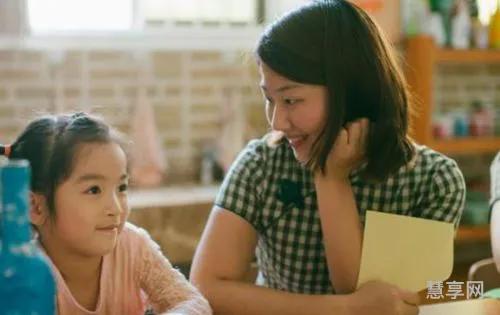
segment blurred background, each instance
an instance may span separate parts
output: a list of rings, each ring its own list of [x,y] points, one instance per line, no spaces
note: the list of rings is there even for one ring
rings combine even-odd
[[[264,113],[264,103],[258,87],[259,80],[251,51],[263,27],[276,16],[305,1],[297,0],[0,0],[0,143],[11,142],[28,120],[41,113],[89,111],[100,115],[134,140],[133,189],[131,193],[132,221],[148,229],[172,261],[187,273],[192,256],[224,172],[250,138],[262,136],[268,129]],[[354,0],[372,15],[398,50],[409,82],[418,101],[412,134],[416,140],[456,159],[465,175],[469,190],[465,212],[457,235],[454,278],[464,280],[471,265],[481,259],[491,257],[488,220],[489,166],[495,153],[500,150],[500,10],[497,0]]]

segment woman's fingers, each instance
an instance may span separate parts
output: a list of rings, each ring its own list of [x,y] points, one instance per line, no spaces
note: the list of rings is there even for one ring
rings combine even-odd
[[[342,148],[348,145],[348,140],[349,138],[348,131],[346,128],[342,128],[337,138],[336,143],[336,147],[340,147]]]
[[[352,147],[355,152],[364,152],[366,145],[369,129],[369,123],[368,119],[364,118],[353,122],[346,126],[348,134],[348,144]]]
[[[410,291],[404,290],[400,290],[402,298],[405,303],[406,304],[414,306],[418,306],[420,303],[420,298],[418,294]]]
[[[360,149],[364,156],[366,149],[366,148],[369,132],[369,121],[367,118],[363,118],[361,121],[361,134],[360,145]]]
[[[400,314],[409,315],[418,315],[419,313],[419,308],[418,306],[410,305],[405,305],[403,308],[402,313]]]
[[[361,126],[360,121],[355,121],[353,122],[347,126],[348,138],[348,144],[351,146],[357,147],[361,134]]]

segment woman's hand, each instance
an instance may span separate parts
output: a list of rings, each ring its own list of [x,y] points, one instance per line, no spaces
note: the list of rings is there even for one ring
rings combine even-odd
[[[362,285],[359,289],[350,296],[347,314],[384,315],[417,315],[419,311],[418,307],[419,301],[419,297],[417,293],[409,292],[398,288],[392,285],[380,282],[376,282],[372,281]]]
[[[330,179],[347,179],[351,170],[362,162],[365,155],[365,149],[369,128],[369,123],[368,119],[364,118],[349,124],[341,130],[331,151],[327,162],[326,173],[323,178]]]

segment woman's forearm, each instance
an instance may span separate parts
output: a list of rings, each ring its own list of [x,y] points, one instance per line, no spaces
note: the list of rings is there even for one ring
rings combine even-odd
[[[215,314],[220,315],[301,315],[305,314],[330,315],[350,315],[348,308],[348,296],[322,295],[314,295],[298,294],[279,291],[257,286],[252,284],[233,281],[231,280],[213,280],[200,286],[200,289],[210,302]]]
[[[351,185],[348,179],[327,179],[318,177],[316,180],[316,187],[319,211],[323,236],[325,245],[326,256],[332,284],[336,292],[341,294],[350,293],[355,290],[360,266],[362,242],[362,231],[358,212]]]

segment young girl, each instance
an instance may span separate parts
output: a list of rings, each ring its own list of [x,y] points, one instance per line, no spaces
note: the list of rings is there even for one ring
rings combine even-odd
[[[125,150],[125,143],[118,133],[97,118],[83,113],[71,115],[46,116],[32,121],[11,146],[3,146],[0,150],[11,159],[27,159],[31,165],[31,221],[38,234],[37,242],[52,263],[57,283],[57,306],[59,315],[108,314],[139,315],[151,308],[156,313],[194,315],[205,315],[212,314],[209,304],[181,273],[174,269],[151,239],[146,231],[126,222],[130,211],[127,200],[128,176],[128,162]]]
[[[266,101],[266,115],[274,133],[261,139],[250,142],[231,167],[223,183],[193,262],[191,279],[206,295],[217,314],[257,314],[326,314],[403,315],[417,314],[416,295],[382,283],[365,284],[355,292],[360,265],[364,217],[367,210],[371,210],[449,222],[458,226],[464,204],[465,186],[462,174],[454,161],[430,149],[412,142],[408,134],[410,98],[406,84],[389,45],[371,18],[350,1],[336,0],[311,1],[287,13],[268,26],[257,43],[256,54],[261,78],[260,85]],[[262,288],[243,282],[255,253],[261,274]],[[280,141],[273,139],[278,132]]]

